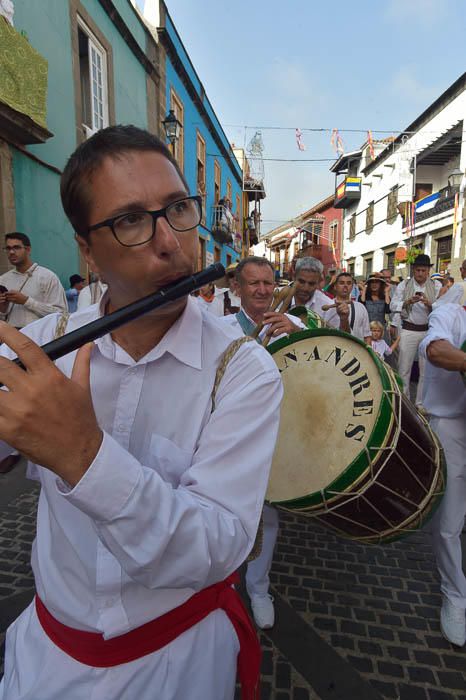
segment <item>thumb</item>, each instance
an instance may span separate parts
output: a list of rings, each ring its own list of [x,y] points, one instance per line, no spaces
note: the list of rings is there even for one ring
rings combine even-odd
[[[71,376],[71,380],[78,384],[83,389],[90,394],[90,364],[91,354],[95,343],[91,343],[87,343],[78,350],[75,359]]]

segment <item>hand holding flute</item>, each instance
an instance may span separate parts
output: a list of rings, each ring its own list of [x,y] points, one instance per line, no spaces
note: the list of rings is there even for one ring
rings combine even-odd
[[[94,460],[102,442],[103,434],[95,416],[90,387],[90,365],[93,346],[92,341],[154,309],[187,296],[189,292],[224,274],[223,266],[214,265],[200,273],[179,280],[142,299],[119,309],[40,347],[35,342],[6,323],[0,321],[0,341],[12,351],[10,356],[17,355],[16,361],[0,356],[0,381],[9,391],[0,391],[0,439],[15,448],[33,462],[53,471],[71,486],[77,484]],[[65,376],[51,361],[78,349],[70,377]]]

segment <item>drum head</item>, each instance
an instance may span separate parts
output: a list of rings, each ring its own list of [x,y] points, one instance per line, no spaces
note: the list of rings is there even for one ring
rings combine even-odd
[[[384,390],[389,386],[383,365],[363,342],[337,330],[322,329],[299,332],[272,344],[269,349],[281,373],[284,389],[279,435],[274,456],[267,497],[270,502],[290,506],[302,507],[323,502],[322,491],[330,487],[343,490],[345,486],[357,480],[370,464],[370,451],[380,447],[387,434],[392,415],[385,403]]]

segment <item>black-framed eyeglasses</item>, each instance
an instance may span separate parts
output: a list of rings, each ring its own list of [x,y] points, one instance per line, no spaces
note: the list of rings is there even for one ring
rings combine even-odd
[[[13,252],[17,252],[25,248],[25,246],[21,245],[15,245],[11,246],[6,246],[3,248],[4,252],[8,253]]]
[[[199,225],[202,219],[202,198],[198,196],[190,196],[176,201],[162,209],[151,211],[133,211],[110,218],[93,225],[87,229],[87,233],[103,227],[109,227],[117,241],[123,246],[130,247],[141,245],[151,240],[155,234],[157,219],[163,217],[176,232],[183,232],[191,230]]]

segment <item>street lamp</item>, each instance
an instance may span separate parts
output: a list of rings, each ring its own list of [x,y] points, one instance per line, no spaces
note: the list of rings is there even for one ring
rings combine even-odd
[[[165,131],[166,137],[172,146],[172,150],[174,150],[174,144],[178,141],[180,137],[182,124],[177,118],[174,113],[174,112],[171,108],[166,118],[162,121]]]
[[[457,167],[448,175],[448,184],[451,189],[459,189],[463,177],[463,173],[459,167]]]

